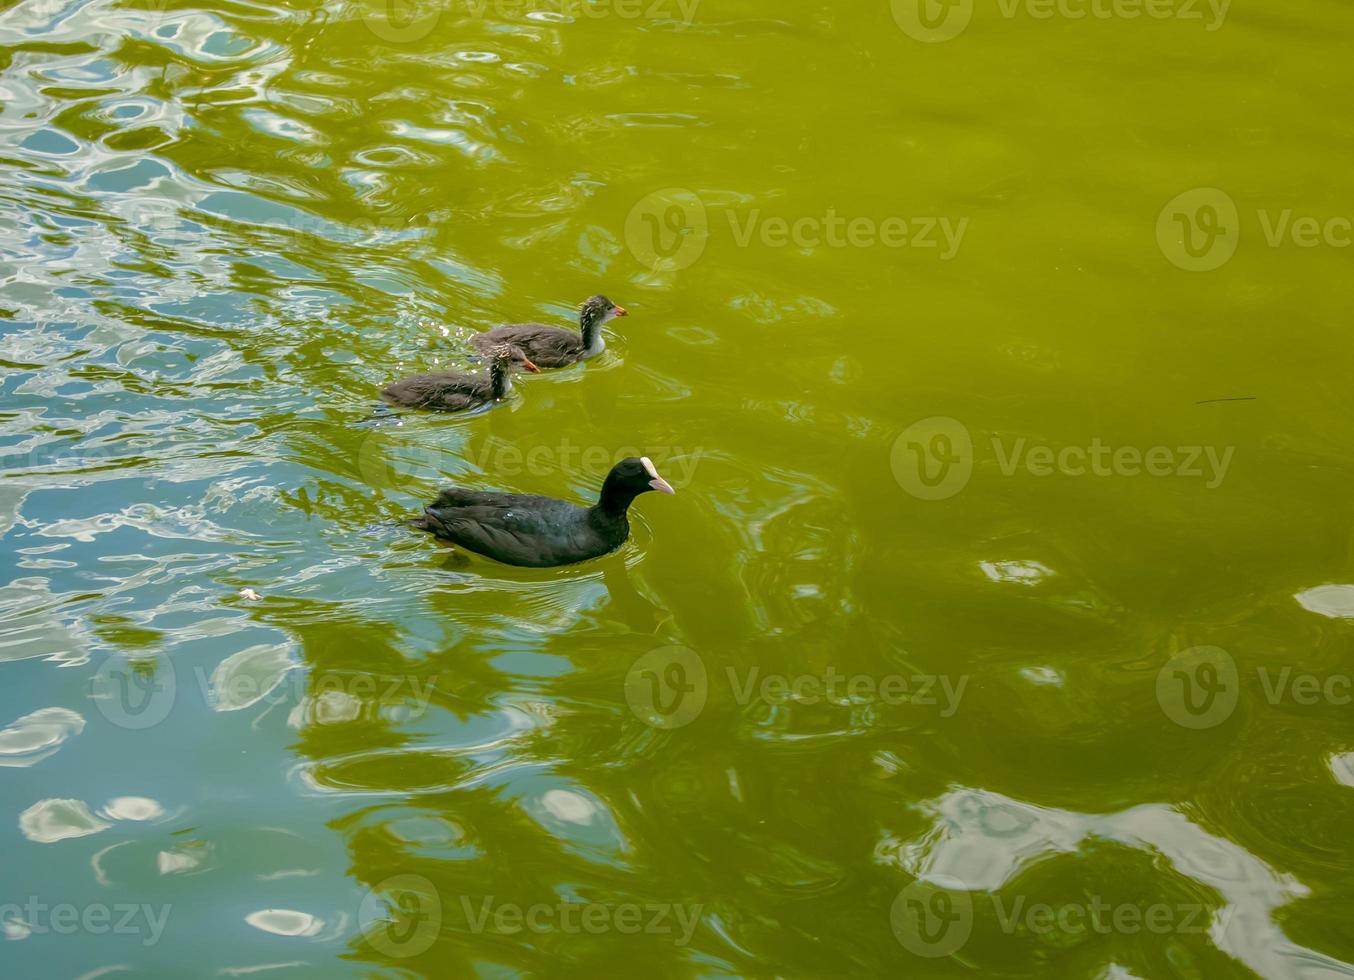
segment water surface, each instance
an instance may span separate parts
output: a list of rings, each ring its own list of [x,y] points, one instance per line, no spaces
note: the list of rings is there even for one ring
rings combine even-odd
[[[1347,84],[1354,10],[1334,0],[1153,4],[911,4],[687,0],[423,5],[22,0],[0,13],[0,564],[1,959],[6,976],[590,977],[659,976],[1329,977],[1354,975],[1352,633],[1349,220],[1354,208]],[[634,539],[616,555],[575,568],[531,572],[461,559],[397,525],[446,481],[587,500],[617,457],[650,454],[679,493],[638,501]],[[601,359],[523,381],[509,404],[473,418],[380,415],[375,393],[399,373],[464,365],[469,332],[511,319],[568,323],[575,303],[598,291],[629,307]]]

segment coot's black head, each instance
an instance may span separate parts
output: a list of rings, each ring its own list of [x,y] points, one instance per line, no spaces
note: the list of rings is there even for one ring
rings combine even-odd
[[[616,317],[628,316],[628,312],[622,307],[615,304],[606,297],[601,295],[596,295],[585,301],[580,308],[580,323],[582,327],[586,328],[593,324],[600,325]]]
[[[508,370],[522,370],[534,373],[539,373],[540,369],[528,358],[521,348],[513,344],[501,343],[495,345],[488,350],[488,355],[491,365]]]
[[[630,457],[620,461],[611,469],[603,485],[600,502],[604,509],[624,511],[636,496],[654,490],[669,494],[676,493],[671,485],[659,475],[653,463],[646,457]]]

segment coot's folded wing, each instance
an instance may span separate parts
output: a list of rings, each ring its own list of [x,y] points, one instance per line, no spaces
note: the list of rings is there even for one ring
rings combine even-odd
[[[472,507],[455,509],[449,512],[435,512],[430,508],[428,512],[433,529],[437,536],[471,551],[509,564],[520,565],[532,565],[529,544],[511,530],[500,523],[501,512]]]
[[[440,537],[466,549],[507,564],[534,567],[556,565],[593,557],[585,543],[590,537],[585,510],[563,502],[541,497],[482,494],[452,488],[446,491],[425,512],[424,527]]]

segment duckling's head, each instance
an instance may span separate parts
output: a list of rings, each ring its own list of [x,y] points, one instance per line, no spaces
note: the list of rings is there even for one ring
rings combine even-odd
[[[523,350],[515,344],[503,343],[495,345],[489,349],[488,354],[491,366],[504,370],[525,371],[538,374],[541,369],[528,358]]]
[[[579,313],[581,326],[586,329],[593,325],[600,325],[614,318],[628,316],[626,309],[614,303],[605,296],[601,295],[595,295],[587,300],[581,305]]]

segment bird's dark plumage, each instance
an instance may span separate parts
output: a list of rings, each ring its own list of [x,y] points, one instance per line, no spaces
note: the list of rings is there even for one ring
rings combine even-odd
[[[651,490],[673,493],[671,486],[659,476],[649,459],[630,457],[616,464],[607,476],[597,504],[586,508],[548,497],[448,488],[411,525],[468,550],[509,565],[543,567],[571,564],[608,554],[625,542],[629,533],[627,510],[636,496]]]
[[[540,369],[518,348],[509,344],[492,345],[487,352],[490,357],[489,372],[481,375],[436,373],[411,376],[392,383],[383,390],[382,395],[388,401],[399,406],[442,411],[459,411],[477,407],[506,397],[509,387],[508,374],[517,368],[535,372]]]

